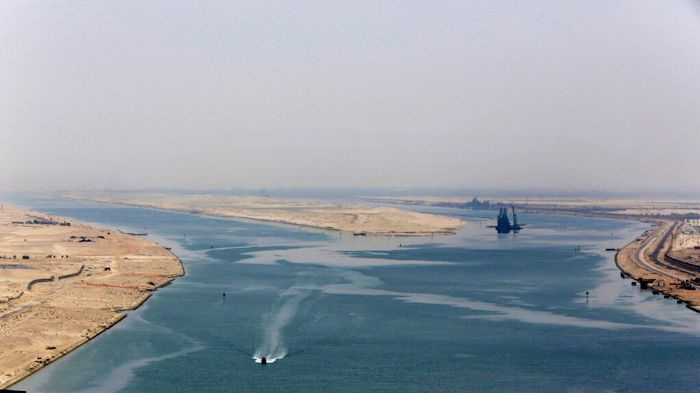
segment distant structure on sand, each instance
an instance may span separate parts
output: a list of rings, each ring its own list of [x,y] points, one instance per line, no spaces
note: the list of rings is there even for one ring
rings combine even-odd
[[[434,203],[434,206],[442,207],[457,208],[463,209],[482,210],[490,210],[491,206],[489,201],[481,201],[474,197],[472,201],[464,203],[452,202],[440,202]]]
[[[497,218],[497,224],[496,229],[498,233],[508,233],[512,230],[513,231],[519,231],[522,227],[517,220],[517,214],[516,214],[513,206],[512,205],[513,217],[513,222],[512,226],[507,215],[508,209],[506,208],[499,208],[499,214]],[[526,224],[522,224],[523,226]]]

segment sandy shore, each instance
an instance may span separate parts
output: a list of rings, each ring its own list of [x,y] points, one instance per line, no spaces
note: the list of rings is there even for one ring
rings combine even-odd
[[[135,309],[150,296],[149,291],[168,284],[176,277],[185,274],[178,258],[162,247],[137,237],[64,220],[3,205],[0,211],[0,389],[9,386],[93,338],[126,316],[119,311]],[[35,224],[33,220],[58,222],[54,224]]]
[[[690,259],[697,260],[700,250],[678,249],[678,234],[683,225],[678,221],[663,220],[658,221],[658,225],[643,234],[619,251],[616,256],[616,263],[620,270],[641,284],[645,281],[653,281],[648,284],[648,288],[657,294],[676,299],[692,310],[700,312],[700,291],[687,284],[699,276],[700,266]],[[673,257],[692,255],[686,265],[675,263],[670,259],[666,258],[667,255]]]
[[[250,196],[192,195],[160,194],[135,194],[106,196],[83,194],[70,194],[63,197],[110,203],[229,218],[241,218],[282,223],[314,228],[380,235],[403,236],[418,236],[452,234],[466,223],[458,219],[439,215],[412,212],[393,208],[356,205],[328,204],[310,203]]]

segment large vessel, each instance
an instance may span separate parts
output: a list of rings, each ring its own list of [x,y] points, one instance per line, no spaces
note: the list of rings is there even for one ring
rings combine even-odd
[[[519,231],[522,227],[517,220],[517,214],[515,213],[514,206],[512,206],[513,216],[513,224],[510,223],[509,219],[507,214],[508,212],[507,208],[499,208],[499,214],[497,218],[497,222],[496,229],[498,233],[508,233],[512,230],[513,231]],[[523,226],[526,224],[522,224]]]

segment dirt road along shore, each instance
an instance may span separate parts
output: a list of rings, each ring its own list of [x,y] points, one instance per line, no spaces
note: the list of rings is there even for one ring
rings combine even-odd
[[[699,265],[697,271],[690,270],[687,266],[676,264],[668,260],[667,255],[671,250],[674,234],[680,229],[680,222],[673,220],[659,220],[657,225],[644,233],[619,251],[616,256],[616,264],[621,271],[638,282],[640,287],[647,287],[652,293],[675,299],[679,302],[684,303],[692,310],[700,312],[700,290],[696,290],[692,280],[698,279]]]
[[[4,388],[31,374],[93,338],[126,316],[119,311],[135,309],[150,296],[149,292],[168,284],[176,277],[185,275],[180,260],[163,247],[134,236],[3,205],[0,208],[0,388]]]

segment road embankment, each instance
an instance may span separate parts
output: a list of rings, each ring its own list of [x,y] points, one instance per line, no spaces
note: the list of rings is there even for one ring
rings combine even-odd
[[[685,266],[669,262],[665,255],[671,247],[673,233],[679,229],[680,222],[670,221],[658,221],[656,226],[645,232],[619,251],[615,258],[616,264],[623,273],[635,280],[634,284],[649,290],[654,294],[676,299],[677,302],[685,304],[694,311],[700,312],[700,291],[694,289],[692,282],[697,276],[695,272]]]

